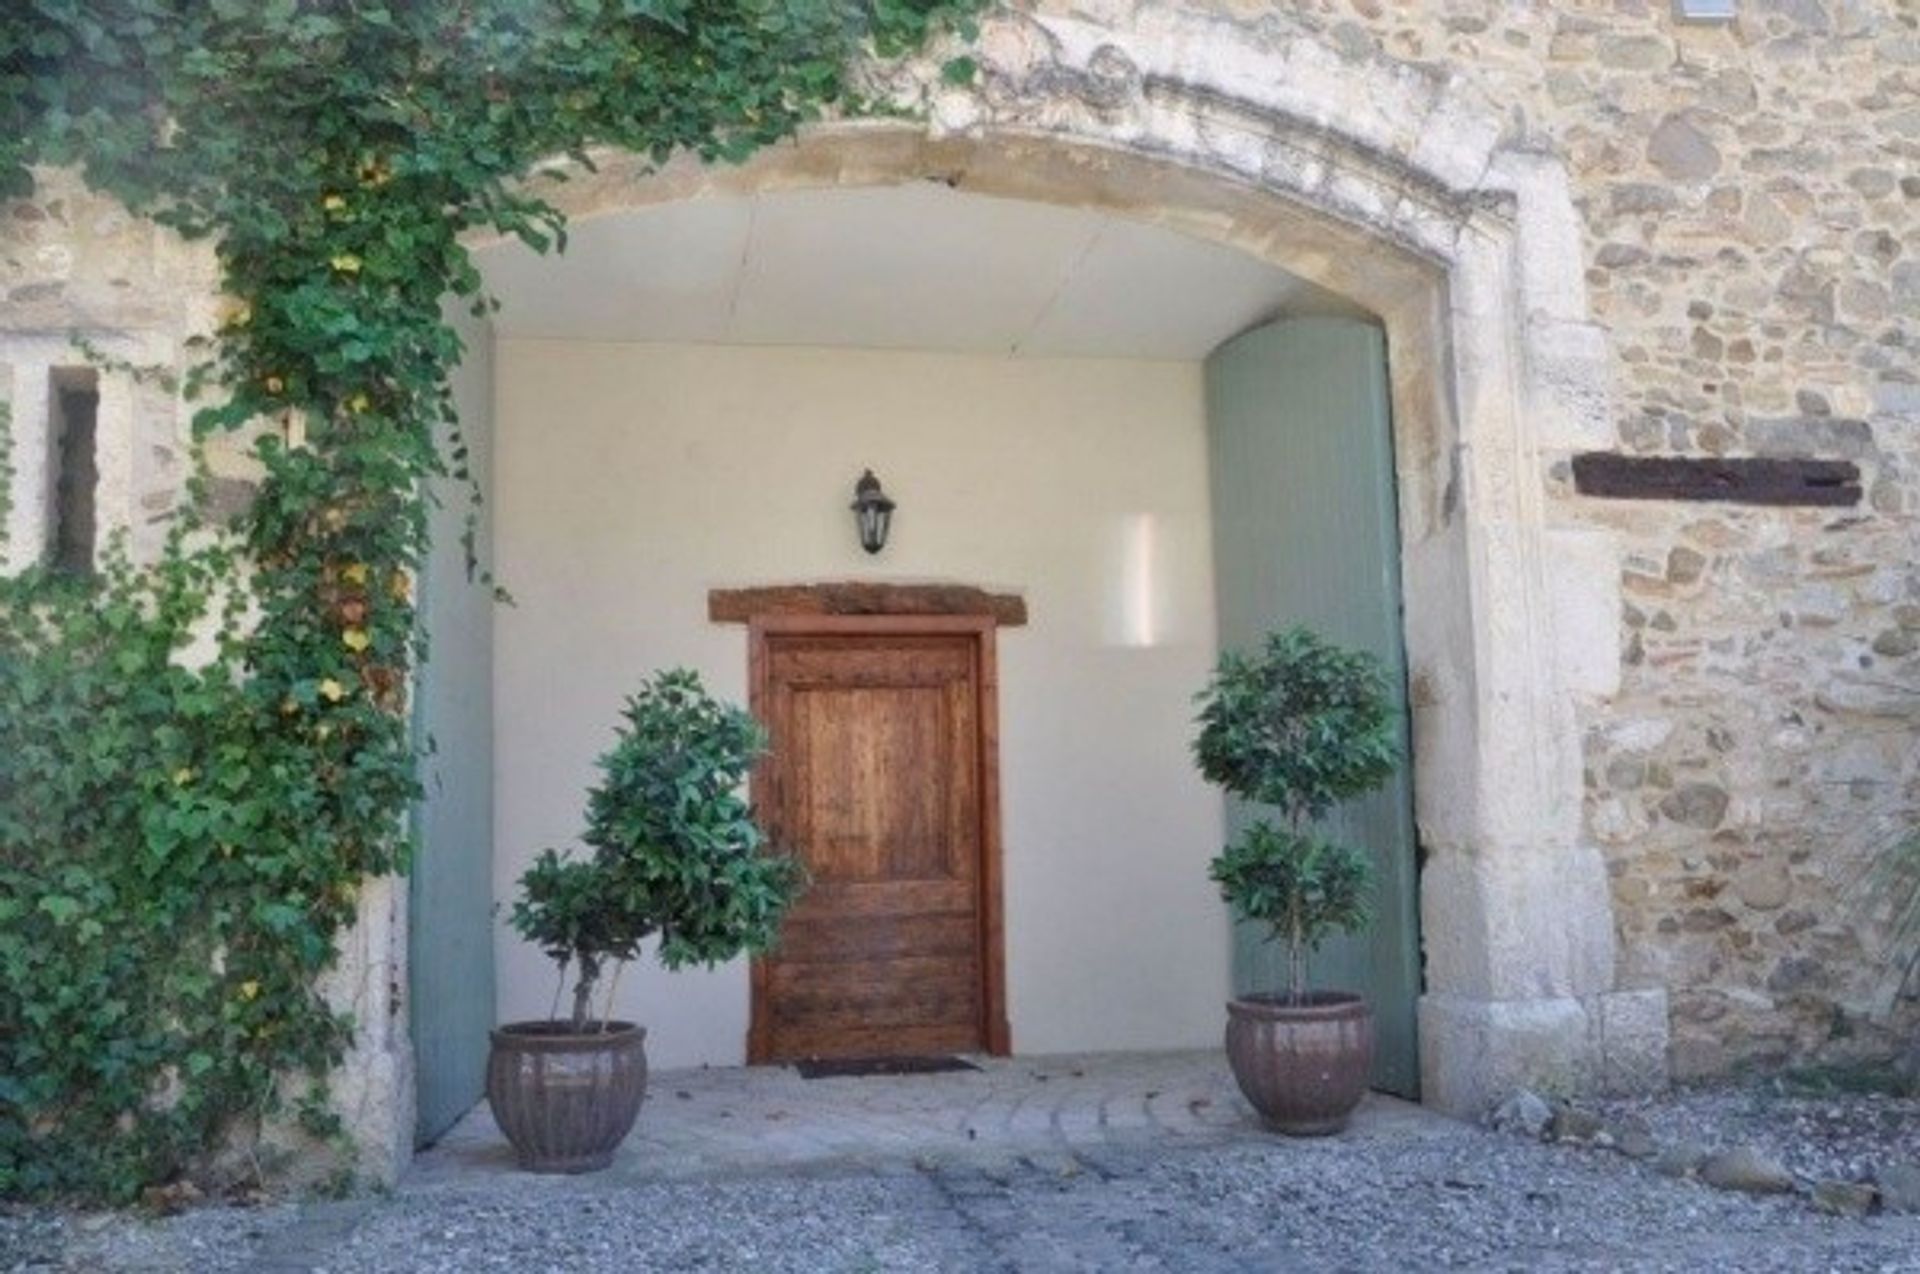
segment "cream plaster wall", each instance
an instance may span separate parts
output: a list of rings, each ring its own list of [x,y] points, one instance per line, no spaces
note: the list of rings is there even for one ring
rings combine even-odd
[[[1229,980],[1228,923],[1204,870],[1221,837],[1221,803],[1187,761],[1191,695],[1207,675],[1214,649],[1203,394],[1197,363],[1042,360],[844,350],[503,341],[497,347],[496,538],[499,572],[520,605],[498,612],[494,672],[497,711],[496,892],[502,899],[537,848],[572,843],[594,759],[609,743],[621,698],[649,671],[678,663],[696,668],[719,694],[745,701],[746,632],[705,620],[710,587],[837,578],[959,581],[1024,592],[1032,623],[999,635],[1009,1008],[1016,1052],[1214,1045]],[[619,1010],[647,1022],[655,1065],[732,1064],[743,1058],[748,1006],[746,964],[738,961],[712,973],[629,972]],[[501,1019],[545,1015],[555,986],[549,964],[502,925],[497,939]],[[872,465],[901,504],[887,552],[872,560],[857,547],[847,503],[862,465]]]

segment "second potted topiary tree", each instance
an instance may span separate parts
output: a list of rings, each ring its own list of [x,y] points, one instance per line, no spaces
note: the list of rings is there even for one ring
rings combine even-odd
[[[1362,928],[1371,918],[1372,862],[1363,851],[1318,836],[1312,826],[1341,802],[1380,787],[1399,761],[1390,689],[1380,662],[1365,653],[1342,650],[1299,627],[1271,635],[1256,654],[1225,653],[1202,696],[1195,755],[1202,774],[1237,798],[1277,810],[1282,821],[1257,820],[1212,862],[1211,875],[1240,919],[1266,925],[1288,951],[1289,985],[1285,993],[1250,994],[1230,1001],[1226,1042],[1230,1063],[1244,1095],[1272,1128],[1301,1136],[1339,1132],[1366,1091],[1373,1053],[1372,1011],[1359,994],[1307,990],[1305,959],[1331,933]]]
[[[765,732],[749,713],[710,698],[693,672],[678,670],[659,674],[628,699],[615,747],[598,761],[603,781],[589,793],[584,857],[569,858],[547,849],[524,875],[510,921],[522,936],[538,944],[560,966],[552,1013],[547,1020],[511,1023],[493,1031],[487,1083],[488,1104],[523,1166],[533,1171],[582,1172],[605,1167],[637,1117],[645,1089],[644,1027],[612,1018],[620,971],[649,937],[658,937],[658,959],[669,969],[715,964],[771,945],[799,883],[799,865],[787,855],[770,853],[739,789],[767,744]],[[558,1016],[568,970],[575,973],[570,1015]],[[593,1000],[603,977],[608,985],[597,1014]]]

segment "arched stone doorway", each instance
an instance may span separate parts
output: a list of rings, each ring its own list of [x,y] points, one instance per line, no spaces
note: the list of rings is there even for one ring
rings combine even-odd
[[[1583,532],[1549,526],[1543,482],[1549,458],[1608,426],[1603,337],[1587,320],[1576,227],[1563,173],[1554,160],[1501,146],[1498,112],[1457,85],[1383,62],[1351,62],[1301,42],[1265,47],[1242,30],[1196,15],[1161,14],[1122,33],[1083,19],[1019,16],[997,19],[982,33],[979,82],[967,89],[942,84],[931,63],[894,71],[879,90],[930,115],[931,124],[829,123],[732,169],[676,161],[655,172],[634,156],[608,155],[534,189],[577,219],[703,196],[936,181],[970,192],[1103,210],[1230,246],[1339,293],[1379,316],[1387,332],[1397,453],[1406,635],[1413,692],[1417,816],[1427,858],[1421,883],[1426,987],[1421,1004],[1423,1090],[1429,1102],[1467,1113],[1517,1081],[1574,1088],[1643,1086],[1664,1078],[1665,993],[1614,990],[1614,930],[1603,862],[1580,838],[1580,770],[1571,698],[1604,691],[1615,672],[1613,571],[1593,569]]]

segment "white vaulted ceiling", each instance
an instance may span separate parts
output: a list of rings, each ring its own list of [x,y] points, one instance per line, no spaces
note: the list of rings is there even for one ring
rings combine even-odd
[[[998,353],[1016,356],[1197,359],[1237,333],[1279,314],[1361,313],[1343,299],[1252,257],[1160,228],[1084,210],[962,193],[932,182],[908,186],[812,191],[684,201],[575,221],[565,255],[543,257],[515,242],[489,247],[478,254],[482,270],[505,306],[494,322],[502,336],[577,340],[833,346]]]

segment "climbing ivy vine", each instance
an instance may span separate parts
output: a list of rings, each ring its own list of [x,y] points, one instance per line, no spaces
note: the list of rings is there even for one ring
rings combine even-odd
[[[448,377],[462,350],[441,309],[449,297],[488,305],[461,234],[486,226],[545,250],[565,244],[562,216],[518,183],[539,160],[609,144],[659,160],[684,152],[735,162],[827,110],[862,110],[848,71],[858,58],[901,56],[946,29],[967,37],[981,0],[14,0],[0,24],[0,197],[29,196],[35,165],[70,166],[144,216],[214,245],[230,308],[187,383],[198,437],[251,427],[266,480],[234,537],[181,518],[157,564],[135,565],[118,545],[88,580],[35,569],[0,582],[0,1195],[124,1199],[187,1170],[244,1124],[295,1106],[313,1132],[328,1132],[324,1084],[352,1029],[314,990],[366,876],[405,868],[405,809],[417,792],[403,697],[418,644],[410,580],[426,546],[425,482],[463,469],[457,444],[442,456],[433,439],[455,425]]]

